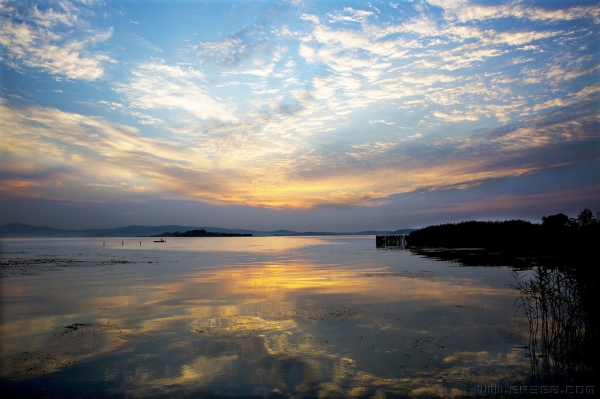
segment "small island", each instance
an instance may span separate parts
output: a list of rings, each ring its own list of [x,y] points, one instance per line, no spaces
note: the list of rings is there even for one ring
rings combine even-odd
[[[178,232],[166,232],[159,235],[154,235],[150,237],[250,237],[253,235],[251,234],[223,233],[213,232],[208,232],[202,228],[201,230],[193,230],[182,233]]]

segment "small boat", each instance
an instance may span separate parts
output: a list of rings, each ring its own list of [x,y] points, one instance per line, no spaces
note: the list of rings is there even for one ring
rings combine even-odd
[[[157,240],[153,241],[157,243],[163,242],[167,242],[163,239],[156,241]]]

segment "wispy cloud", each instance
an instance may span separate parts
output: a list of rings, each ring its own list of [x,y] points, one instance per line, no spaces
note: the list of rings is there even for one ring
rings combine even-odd
[[[222,39],[213,41],[207,41],[199,43],[199,56],[207,61],[211,61],[222,67],[234,67],[239,65],[247,60],[266,53],[270,54],[272,50],[272,44],[267,35],[264,27],[258,24],[254,24]]]
[[[102,31],[89,29],[79,18],[80,10],[69,2],[65,1],[56,4],[60,10],[55,10],[48,4],[44,4],[47,8],[42,10],[37,6],[31,6],[24,4],[7,3],[3,6],[5,11],[0,24],[0,43],[3,47],[5,52],[5,63],[16,69],[32,68],[45,71],[53,75],[63,76],[72,79],[78,79],[90,81],[102,78],[105,72],[105,67],[113,61],[110,56],[103,52],[93,50],[95,46],[110,39],[113,33],[112,28]],[[74,38],[71,32],[63,28],[75,29],[81,34],[80,38]]]
[[[144,38],[137,35],[135,35],[136,40],[143,46],[154,51],[159,53],[163,53],[163,50],[159,47],[150,42]]]
[[[330,24],[331,23],[341,22],[343,23],[352,22],[361,23],[365,21],[370,17],[374,16],[373,12],[361,10],[356,10],[351,7],[344,7],[344,9],[333,14],[328,14]]]
[[[383,120],[371,120],[370,119],[369,124],[379,124],[379,123],[387,125],[395,125],[395,122],[389,122],[385,120],[381,119]]]
[[[143,137],[137,129],[99,119],[40,107],[17,108],[2,106],[2,130],[8,132],[3,150],[12,163],[2,165],[6,187],[17,187],[47,196],[58,179],[65,186],[84,181],[98,188],[98,184],[117,184],[122,190],[171,193],[214,203],[233,203],[272,207],[310,207],[321,204],[372,204],[391,195],[416,191],[475,186],[485,179],[523,175],[547,168],[596,160],[599,135],[593,128],[599,121],[593,110],[593,96],[586,101],[544,116],[530,119],[517,126],[509,126],[454,139],[415,137],[407,141],[375,142],[356,145],[344,151],[321,153],[304,152],[301,146],[291,147],[287,155],[278,155],[281,147],[276,152],[260,151],[269,141],[255,142],[249,151],[238,147],[243,141],[242,137],[230,136],[224,143],[222,135],[210,136],[192,146]],[[23,171],[30,170],[30,174],[11,175],[9,166]],[[551,156],[538,156],[548,150]]]
[[[3,160],[0,167],[6,176],[1,190],[61,199],[67,193],[85,199],[120,192],[166,198],[183,198],[209,202],[280,208],[308,208],[326,204],[378,205],[401,193],[470,190],[488,180],[538,173],[545,169],[597,160],[598,66],[594,48],[599,24],[597,7],[546,7],[519,2],[484,5],[462,0],[432,1],[338,5],[285,4],[251,19],[231,8],[234,19],[212,30],[176,27],[181,36],[154,37],[145,14],[126,13],[134,19],[105,15],[99,28],[91,23],[93,10],[82,3],[46,3],[36,6],[12,2],[2,3],[2,63],[21,72],[45,73],[79,82],[52,82],[56,86],[22,90],[7,86],[2,104]],[[123,42],[119,28],[137,33]],[[124,51],[133,42],[135,51]]]
[[[235,120],[236,118],[228,106],[212,98],[203,84],[204,73],[192,68],[186,68],[154,62],[140,64],[131,72],[132,76],[127,84],[118,84],[114,90],[124,95],[133,109],[164,109],[182,111],[201,119]]]
[[[505,4],[497,5],[488,5],[474,4],[467,0],[427,0],[430,4],[442,8],[447,18],[460,22],[464,22],[477,20],[480,21],[488,19],[509,18],[526,19],[533,21],[570,21],[575,19],[588,18],[592,18],[598,20],[600,13],[599,7],[589,6],[576,6],[563,9],[559,9],[529,6],[518,1],[512,1]]]
[[[450,114],[446,114],[442,112],[436,111],[434,112],[434,116],[443,120],[448,121],[455,122],[468,120],[466,121],[475,121],[479,119],[476,115],[470,114],[465,114],[459,111],[455,110]]]

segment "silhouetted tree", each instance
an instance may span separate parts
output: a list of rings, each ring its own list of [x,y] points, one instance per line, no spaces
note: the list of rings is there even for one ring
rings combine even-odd
[[[579,214],[577,219],[578,221],[579,226],[584,227],[592,224],[597,222],[597,220],[595,219],[591,210],[586,208]]]
[[[552,229],[568,227],[570,220],[568,216],[562,213],[553,215],[547,216],[542,216],[542,226],[546,228],[554,228]]]

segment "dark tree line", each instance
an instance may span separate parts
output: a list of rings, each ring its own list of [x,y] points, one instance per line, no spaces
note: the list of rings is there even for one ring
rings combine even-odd
[[[536,224],[521,220],[495,221],[470,221],[429,226],[412,232],[406,238],[409,247],[479,248],[502,250],[539,250],[557,252],[578,250],[591,250],[596,247],[600,237],[600,211],[595,218],[590,209],[585,209],[575,218],[570,218],[562,213],[542,217],[542,224]]]
[[[545,216],[542,217],[542,226],[548,228],[554,229],[587,227],[597,225],[600,221],[600,212],[596,212],[598,216],[594,217],[593,212],[589,209],[586,208],[579,214],[577,218],[569,218],[566,214],[560,213],[555,215]]]

